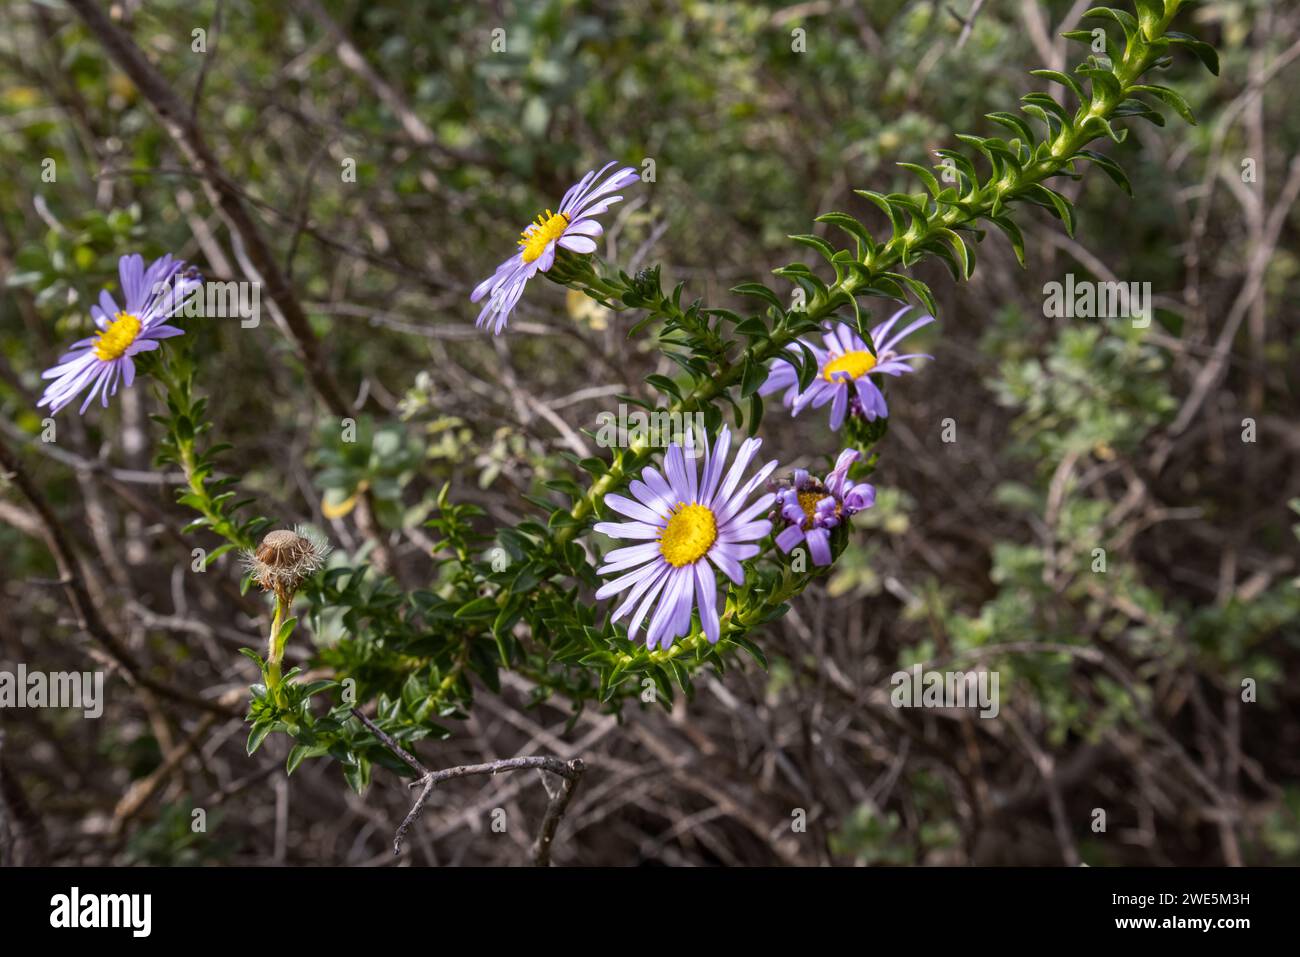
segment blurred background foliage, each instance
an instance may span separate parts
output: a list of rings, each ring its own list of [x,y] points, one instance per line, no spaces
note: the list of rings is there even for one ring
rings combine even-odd
[[[1222,55],[1219,80],[1180,57],[1171,68],[1200,125],[1141,126],[1109,151],[1130,174],[1135,201],[1095,173],[1065,187],[1080,207],[1076,240],[1043,215],[1026,224],[1027,270],[999,235],[985,241],[974,281],[958,288],[933,263],[918,270],[940,297],[940,320],[916,344],[936,359],[890,390],[891,423],[875,478],[881,493],[831,577],[757,638],[772,666],[731,668],[671,711],[626,706],[622,721],[570,712],[513,675],[423,755],[433,767],[537,751],[581,756],[593,771],[560,833],[558,863],[1300,863],[1298,534],[1297,317],[1300,118],[1288,90],[1300,76],[1300,10],[1295,3],[1204,2],[1185,16]],[[941,2],[327,2],[118,2],[110,8],[185,101],[281,258],[346,395],[370,403],[353,444],[317,408],[292,346],[265,309],[260,326],[194,319],[185,326],[227,469],[264,514],[325,529],[345,561],[370,554],[355,503],[369,493],[384,542],[412,580],[430,575],[428,519],[441,486],[505,527],[531,516],[525,500],[589,443],[581,434],[650,373],[672,374],[648,338],[626,339],[627,319],[537,282],[502,340],[478,333],[467,292],[510,251],[517,232],[585,170],[614,158],[654,172],[611,216],[603,256],[630,271],[652,263],[716,307],[730,305],[727,288],[784,263],[816,214],[839,208],[875,224],[882,217],[851,189],[905,189],[897,161],[928,164],[955,132],[996,133],[985,116],[1038,86],[1026,70],[1068,64],[1064,40],[1087,4],[1008,0]],[[39,372],[91,327],[87,310],[125,252],[183,255],[212,279],[243,278],[239,251],[138,90],[62,3],[4,0],[0,13],[0,422],[78,549],[103,612],[157,676],[214,698],[246,688],[253,666],[234,652],[265,631],[266,608],[240,591],[236,555],[190,573],[191,550],[217,541],[177,534],[189,517],[173,504],[174,473],[153,471],[155,399],[143,381],[107,409],[57,417],[57,443],[40,443]],[[61,862],[389,862],[388,835],[407,807],[405,788],[382,768],[363,797],[350,794],[322,761],[285,778],[280,742],[246,757],[239,719],[210,719],[139,697],[113,677],[104,718],[83,723],[54,712],[2,712],[5,768],[27,791],[49,859]],[[22,502],[0,483],[0,668],[88,669],[87,645],[50,581],[57,573]],[[543,801],[529,786],[490,781],[437,791],[410,852],[421,863],[514,862],[530,839]],[[1000,717],[892,708],[889,675],[914,663],[1000,672]],[[1151,282],[1158,312],[1153,325],[1044,317],[1044,282],[1083,279]],[[762,431],[783,465],[820,468],[838,448],[821,415],[791,419],[773,406]],[[294,635],[296,663],[328,674],[348,627],[338,614]],[[483,822],[497,805],[521,823],[495,835]],[[0,827],[13,846],[21,817],[10,808]],[[190,827],[194,807],[207,809],[207,833]]]

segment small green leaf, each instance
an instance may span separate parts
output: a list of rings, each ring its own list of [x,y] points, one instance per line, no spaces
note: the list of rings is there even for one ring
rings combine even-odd
[[[1164,15],[1164,0],[1135,0],[1135,4],[1138,14],[1138,21],[1147,40],[1154,39],[1160,23]]]
[[[1188,105],[1183,97],[1175,91],[1166,87],[1155,85],[1137,85],[1130,88],[1134,92],[1144,92],[1156,97],[1171,107],[1187,122],[1192,125],[1198,125]]]
[[[291,776],[296,769],[312,750],[312,746],[299,744],[291,749],[286,761],[286,775]]]
[[[931,171],[922,166],[911,163],[900,162],[896,165],[914,172],[919,177],[920,177],[932,196],[938,197],[942,191],[941,187],[938,181]]]
[[[1207,43],[1185,34],[1173,31],[1167,31],[1164,35],[1172,44],[1185,47],[1193,53],[1205,66],[1211,73],[1217,76],[1220,70],[1218,55],[1214,47]]]
[[[839,212],[829,212],[816,217],[816,222],[829,224],[835,226],[854,238],[859,246],[858,259],[864,254],[872,252],[876,248],[876,244],[870,233],[860,221],[850,215]]]
[[[993,216],[988,219],[1003,232],[1011,242],[1016,256],[1021,266],[1026,267],[1023,236],[1018,226],[1011,220],[1004,216]]]
[[[788,237],[788,238],[803,245],[807,246],[816,250],[828,261],[832,259],[836,251],[834,247],[823,238],[809,234],[795,234]]]
[[[769,376],[767,367],[754,361],[751,357],[747,357],[742,370],[741,389],[741,397],[747,398],[755,393]]]
[[[804,360],[798,371],[798,379],[801,392],[807,389],[818,372],[819,366],[816,356],[802,340],[796,340],[796,345],[800,348]]]
[[[1057,70],[1046,69],[1030,70],[1031,75],[1045,78],[1056,82],[1070,89],[1080,102],[1086,102],[1088,98],[1080,84],[1070,76]]]
[[[750,654],[759,665],[765,670],[769,669],[768,661],[765,655],[758,646],[748,639],[740,636],[729,636],[728,640],[740,647]]]
[[[972,271],[971,255],[963,239],[951,229],[942,228],[936,231],[938,235],[947,240],[961,265],[962,279],[970,278]]]
[[[755,393],[750,398],[748,424],[748,433],[751,437],[756,433],[762,420],[764,409],[763,399],[759,394]]]
[[[937,305],[930,289],[926,284],[907,275],[895,273],[885,273],[884,276],[901,283],[911,290],[921,303],[932,316],[937,315]]]
[[[371,764],[366,758],[358,758],[357,762],[343,765],[343,770],[346,781],[353,791],[358,794],[362,794],[370,781]]]
[[[1062,221],[1068,235],[1073,236],[1075,227],[1075,218],[1071,202],[1055,190],[1037,183],[1029,190],[1027,195],[1040,197],[1039,204],[1054,209],[1057,215]]]
[[[1076,155],[1088,159],[1100,168],[1122,189],[1129,195],[1133,195],[1132,188],[1127,176],[1117,162],[1105,155],[1089,149],[1082,149]]]
[[[266,721],[266,722],[254,725],[247,740],[246,749],[247,754],[251,755],[255,753],[272,730],[273,726],[273,721]]]
[[[1031,145],[1036,141],[1031,129],[1025,121],[1010,113],[999,111],[986,114],[986,117],[1015,132],[1022,142]]]
[[[1105,18],[1110,19],[1119,24],[1125,35],[1126,41],[1131,43],[1139,31],[1138,20],[1126,11],[1114,8],[1096,7],[1085,12],[1082,18]]]
[[[760,283],[752,282],[745,282],[731,288],[731,292],[735,294],[755,297],[763,299],[776,308],[779,313],[784,313],[783,303],[773,290]]]
[[[281,624],[277,633],[276,642],[278,646],[283,646],[296,627],[298,620],[296,617],[290,617]]]
[[[482,596],[463,605],[453,614],[456,619],[485,617],[497,611],[496,600],[490,596]]]
[[[653,374],[645,377],[645,381],[659,390],[670,395],[674,398],[680,401],[682,397],[679,389],[675,382],[667,377],[659,374]]]
[[[223,555],[235,549],[236,546],[232,543],[225,543],[206,555],[204,562],[204,568],[209,567],[219,558]]]

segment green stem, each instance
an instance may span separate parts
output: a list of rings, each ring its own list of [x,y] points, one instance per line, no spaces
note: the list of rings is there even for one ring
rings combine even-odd
[[[279,689],[282,671],[281,664],[285,648],[285,643],[279,639],[285,610],[278,594],[274,600],[274,612],[268,640],[268,650],[266,662],[266,671],[267,687],[278,703],[281,699]]]
[[[207,519],[208,527],[215,533],[240,549],[252,549],[255,545],[254,541],[243,533],[221,510],[206,487],[205,479],[198,472],[194,443],[192,439],[184,440],[177,436],[176,441],[181,467],[186,477],[187,484],[194,497],[189,504]]]
[[[185,498],[186,504],[204,517],[213,532],[237,548],[246,550],[254,547],[255,543],[239,526],[226,515],[223,505],[214,498],[207,486],[207,474],[200,469],[200,457],[196,444],[196,432],[200,430],[190,375],[184,368],[174,370],[171,360],[162,357],[152,373],[163,385],[171,406],[175,408],[175,414],[169,416],[167,424],[177,463],[185,475],[189,493]]]

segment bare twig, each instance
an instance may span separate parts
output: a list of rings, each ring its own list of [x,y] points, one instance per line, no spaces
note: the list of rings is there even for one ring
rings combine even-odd
[[[954,10],[950,6],[949,11],[962,23],[962,28],[955,46],[956,49],[961,49],[969,38],[975,23],[984,4],[985,0],[974,0],[970,12],[963,18]]]
[[[557,829],[581,780],[582,775],[585,771],[585,764],[579,759],[575,759],[562,766],[570,773],[552,770],[549,766],[543,768],[540,773],[550,798],[541,828],[532,850],[535,865],[541,867],[550,866],[551,845]],[[546,779],[547,773],[554,773],[561,778],[558,787],[552,789]]]
[[[549,866],[551,845],[558,826],[586,769],[583,760],[575,759],[566,762],[550,756],[524,756],[471,765],[463,765],[436,771],[430,770],[414,755],[405,749],[357,708],[352,708],[352,714],[385,745],[421,776],[408,784],[409,788],[421,788],[418,797],[396,831],[394,839],[394,855],[400,854],[402,843],[410,827],[419,816],[434,787],[448,780],[477,775],[491,775],[516,770],[535,769],[542,773],[549,800],[539,835],[533,846],[534,863],[538,866]],[[552,787],[545,777],[548,773],[561,779],[558,787]]]

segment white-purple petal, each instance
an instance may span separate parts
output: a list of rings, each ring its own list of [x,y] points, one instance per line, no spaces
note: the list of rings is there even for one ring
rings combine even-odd
[[[844,387],[835,390],[830,419],[830,428],[837,431],[842,425],[847,412],[849,400],[849,390],[846,382]]]
[[[660,547],[658,542],[653,541],[644,544],[617,549],[605,556],[606,562],[596,570],[600,575],[622,571],[631,567],[655,560],[660,557]]]
[[[645,564],[603,584],[597,591],[595,596],[596,600],[603,600],[621,592],[643,580],[654,573],[657,566],[652,564]]]
[[[578,254],[589,254],[596,252],[597,246],[595,241],[585,236],[566,234],[558,240],[558,246]],[[549,269],[549,263],[542,267],[544,271]],[[553,261],[554,255],[553,247],[550,254]]]
[[[630,612],[646,592],[653,590],[656,582],[662,581],[671,566],[662,561],[647,564],[624,575],[618,580],[633,579],[632,586],[617,609],[611,614],[610,622],[616,622]]]
[[[712,502],[707,504],[716,511],[728,501],[739,483],[750,462],[757,453],[763,441],[757,438],[750,438],[742,442],[737,452],[736,458],[716,494]]]
[[[628,637],[630,641],[634,639],[650,608],[655,601],[662,596],[665,585],[669,582],[672,566],[665,562],[661,562],[654,577],[652,578],[643,598],[628,626]]]
[[[775,541],[777,545],[783,552],[788,553],[797,544],[804,539],[805,533],[800,524],[794,524],[789,526],[776,536]]]
[[[739,560],[733,555],[732,550],[735,546],[726,545],[721,543],[715,543],[707,554],[707,558],[713,563],[736,584],[743,584],[744,578],[744,573]]]
[[[832,556],[830,545],[830,534],[827,530],[820,528],[813,528],[806,533],[806,538],[814,564],[821,566],[831,564]]]
[[[712,644],[716,644],[720,637],[720,624],[717,606],[717,586],[715,574],[706,563],[699,562],[694,565],[696,592],[696,600],[702,627],[708,641]]]
[[[653,649],[676,616],[679,604],[683,599],[685,589],[692,579],[691,571],[688,566],[681,568],[672,568],[668,574],[668,580],[654,614],[651,618],[646,640],[647,647]]]
[[[598,522],[593,527],[596,532],[615,538],[648,539],[656,538],[663,532],[663,525],[656,526],[648,523],[632,521],[623,523],[605,522]]]
[[[620,514],[638,521],[654,524],[661,520],[661,516],[640,503],[620,495],[611,493],[607,495],[604,500],[609,507]]]

